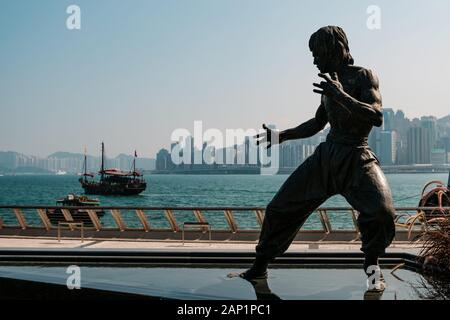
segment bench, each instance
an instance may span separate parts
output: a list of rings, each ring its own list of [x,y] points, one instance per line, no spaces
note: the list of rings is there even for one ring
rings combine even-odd
[[[84,240],[84,223],[82,222],[74,222],[76,221],[69,222],[65,222],[59,221],[58,224],[58,242],[61,242],[61,226],[68,226],[71,231],[74,230],[75,227],[80,227],[81,233],[81,241],[83,244]]]
[[[211,241],[211,228],[209,223],[207,222],[185,222],[183,223],[182,232],[182,242],[184,246],[185,239],[184,235],[186,227],[191,228],[201,228],[202,232],[205,228],[208,230],[209,236],[209,241]]]

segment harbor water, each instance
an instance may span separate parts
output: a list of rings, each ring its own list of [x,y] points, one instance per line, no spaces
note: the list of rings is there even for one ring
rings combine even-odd
[[[187,206],[192,207],[265,207],[288,176],[284,175],[269,176],[251,175],[148,175],[144,177],[148,184],[147,188],[142,194],[135,196],[89,196],[99,199],[102,206],[133,206],[142,207],[146,206],[177,207]],[[82,194],[83,191],[78,180],[79,176],[71,175],[17,175],[15,176],[0,176],[0,205],[55,205],[57,199],[61,198],[70,193]],[[434,180],[447,181],[447,174],[439,173],[422,173],[418,174],[390,174],[386,175],[392,190],[395,207],[417,206],[423,186],[428,182]],[[353,222],[349,214],[337,214],[332,217],[333,227],[339,229],[351,228]],[[254,214],[245,213],[235,214],[240,227],[251,228],[258,228]],[[212,222],[213,227],[218,229],[227,228],[226,220],[221,212],[206,212],[205,217]],[[342,196],[334,196],[324,203],[322,207],[350,207]],[[149,216],[150,221],[157,227],[168,226],[162,212],[151,212]],[[127,212],[122,212],[126,221],[131,227],[140,225],[133,212]],[[16,222],[13,214],[1,209],[0,214],[6,224],[12,224]],[[29,224],[41,224],[36,213],[24,211]],[[321,227],[317,217],[313,215],[308,221],[304,228],[312,228]],[[194,219],[191,213],[175,213],[180,222]],[[113,227],[114,223],[108,213],[101,219],[106,227]]]

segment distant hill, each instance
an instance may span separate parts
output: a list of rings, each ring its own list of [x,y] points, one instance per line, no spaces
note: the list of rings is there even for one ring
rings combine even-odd
[[[53,158],[62,159],[73,158],[80,159],[84,158],[84,154],[77,153],[63,152],[59,151],[49,155],[47,158]]]
[[[12,169],[17,168],[15,167],[26,165],[27,163],[35,161],[38,158],[11,151],[0,151],[0,168],[3,168],[3,170]]]
[[[41,173],[54,172],[61,170],[71,173],[75,173],[82,172],[84,163],[84,154],[59,151],[51,154],[45,158],[26,155],[12,151],[0,151],[0,172],[7,173],[23,172],[23,170],[27,170],[31,173],[34,171],[29,168],[40,168],[45,171],[36,171],[36,173]],[[105,166],[115,168],[126,170],[130,170],[132,165],[133,155],[120,154],[114,158],[107,158]],[[155,170],[155,159],[147,158],[137,158],[136,165],[136,169],[149,170]],[[87,159],[88,165],[88,171],[96,172],[100,167],[101,158],[88,155]]]

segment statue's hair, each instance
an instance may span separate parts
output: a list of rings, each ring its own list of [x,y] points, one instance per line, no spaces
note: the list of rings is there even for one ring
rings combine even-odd
[[[327,55],[336,57],[343,61],[347,64],[352,65],[354,64],[354,60],[350,53],[348,41],[347,37],[343,29],[337,26],[327,26],[321,28],[312,35],[309,41],[309,46],[311,51],[325,50]]]

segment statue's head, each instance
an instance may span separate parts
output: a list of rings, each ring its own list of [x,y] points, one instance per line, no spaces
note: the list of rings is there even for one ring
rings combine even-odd
[[[309,41],[309,46],[314,58],[314,63],[322,73],[336,72],[345,65],[353,65],[354,61],[350,53],[347,36],[342,28],[335,26],[328,26],[321,28],[312,35]]]

